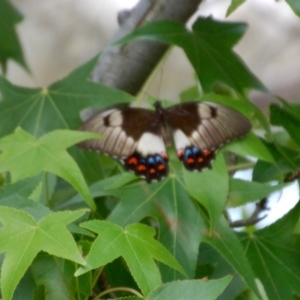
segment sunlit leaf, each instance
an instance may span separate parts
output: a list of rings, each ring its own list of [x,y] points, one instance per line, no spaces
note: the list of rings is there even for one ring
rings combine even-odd
[[[83,215],[86,211],[77,211],[73,212],[69,211],[55,213],[48,215],[36,222],[31,215],[19,210],[3,206],[0,210],[0,221],[3,225],[0,229],[0,252],[5,252],[5,256],[1,270],[1,288],[4,299],[11,299],[14,291],[21,278],[36,256],[41,250],[53,255],[71,260],[81,264],[85,264],[85,262],[77,250],[77,246],[72,236],[65,227],[67,225],[74,221]]]
[[[94,220],[81,224],[81,226],[98,234],[98,236],[94,242],[89,253],[86,258],[87,264],[75,272],[77,276],[86,272],[104,265],[114,260],[120,256],[124,258],[134,278],[145,295],[161,284],[161,280],[159,271],[153,259],[155,259],[174,268],[183,273],[185,273],[183,269],[169,252],[158,242],[154,239],[155,231],[153,228],[140,224],[127,225],[124,229],[112,223],[105,221]]]
[[[218,299],[217,298],[224,290],[231,280],[230,275],[221,279],[215,280],[204,281],[200,280],[194,280],[176,281],[169,283],[162,285],[164,286],[159,287],[149,295],[149,300],[199,300],[201,294],[201,299],[210,300]]]
[[[78,132],[66,130],[57,130],[43,136],[38,140],[26,132],[19,128],[12,134],[0,139],[0,149],[2,152],[0,155],[0,172],[4,172],[9,171],[14,182],[27,177],[34,176],[44,171],[48,171],[61,177],[73,185],[91,207],[95,209],[95,206],[83,177],[76,163],[67,152],[65,149],[87,138],[99,138],[99,135],[90,133]]]

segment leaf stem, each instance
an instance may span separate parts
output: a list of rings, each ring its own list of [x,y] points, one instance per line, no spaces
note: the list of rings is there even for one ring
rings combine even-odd
[[[125,287],[118,287],[116,288],[112,288],[100,293],[93,298],[92,300],[97,300],[104,296],[104,295],[118,291],[128,292],[133,294],[140,298],[144,299],[143,295],[137,291],[131,288]]]
[[[92,285],[92,289],[94,288],[98,280],[98,279],[102,272],[104,268],[105,267],[100,267],[97,271],[96,275],[93,279]]]
[[[227,168],[228,172],[232,172],[237,170],[246,169],[253,168],[255,164],[255,162],[249,162],[245,163],[236,165],[230,166]]]

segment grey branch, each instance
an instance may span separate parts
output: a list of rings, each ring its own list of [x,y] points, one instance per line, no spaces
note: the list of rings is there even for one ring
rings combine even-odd
[[[118,46],[108,46],[101,55],[100,60],[92,75],[92,80],[124,91],[133,95],[138,93],[149,76],[168,49],[167,45],[158,42],[146,40],[139,40],[126,45]],[[111,42],[113,42],[123,37],[133,30],[148,22],[159,20],[171,20],[186,23],[190,17],[194,14],[202,0],[187,0],[183,1],[173,0],[142,0],[130,11],[127,10],[119,12],[118,19],[120,26],[119,30],[115,34]]]

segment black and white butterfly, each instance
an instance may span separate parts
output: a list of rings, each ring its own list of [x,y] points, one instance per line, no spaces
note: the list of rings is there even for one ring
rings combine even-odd
[[[205,168],[211,168],[211,162],[215,156],[215,151],[228,141],[245,135],[251,128],[251,124],[247,118],[233,109],[223,105],[209,102],[188,102],[172,106],[166,109],[162,107],[160,102],[155,102],[155,111],[141,108],[134,108],[126,104],[117,105],[102,110],[82,124],[79,130],[100,133],[105,139],[92,139],[81,142],[78,146],[87,149],[102,152],[119,159],[124,163],[125,169],[135,172],[135,174],[144,178],[149,182],[162,180],[168,173],[168,156],[166,150],[166,145],[172,138],[176,149],[178,158],[182,161],[186,169],[200,171]]]

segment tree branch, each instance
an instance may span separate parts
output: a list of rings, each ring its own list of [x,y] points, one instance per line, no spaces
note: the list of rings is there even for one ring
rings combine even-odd
[[[153,41],[145,40],[140,41],[136,41],[126,45],[116,46],[108,46],[101,55],[100,60],[92,75],[92,80],[124,91],[133,95],[138,93],[149,76],[168,49],[168,45]],[[113,42],[123,37],[133,30],[148,22],[160,20],[171,20],[186,23],[189,18],[194,14],[202,0],[187,0],[183,1],[173,0],[141,0],[131,11],[127,10],[119,12],[118,19],[120,26],[119,30],[115,34],[112,39]]]
[[[261,217],[259,217],[260,213],[266,210],[270,210],[269,209],[267,206],[267,198],[263,198],[263,199],[256,203],[256,208],[252,215],[249,218],[235,221],[229,222],[230,227],[234,227],[234,228],[247,226],[254,225],[263,219],[267,216],[267,214]]]

